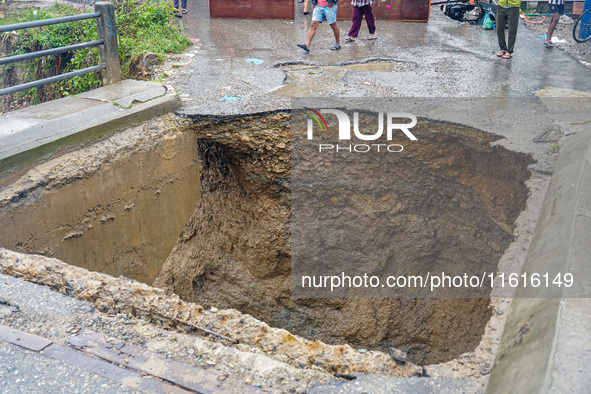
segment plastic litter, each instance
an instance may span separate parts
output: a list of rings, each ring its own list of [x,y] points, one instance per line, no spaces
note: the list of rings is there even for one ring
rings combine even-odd
[[[551,40],[553,44],[567,44],[567,41],[563,39],[559,39],[558,37],[554,36],[553,36]]]
[[[246,59],[246,61],[254,64],[262,64],[264,61],[260,59],[252,58],[248,58],[250,59]]]
[[[493,22],[488,13],[486,13],[484,17],[483,24],[483,28],[489,30],[491,30],[495,27],[494,26]]]
[[[242,96],[239,95],[235,97],[227,95],[224,96],[224,97],[219,100],[219,101],[223,102],[224,101],[232,101],[230,102],[236,101],[242,97]]]

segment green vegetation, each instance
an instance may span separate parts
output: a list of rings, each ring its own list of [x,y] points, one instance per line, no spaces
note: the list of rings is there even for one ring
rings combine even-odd
[[[161,61],[169,53],[181,53],[191,45],[191,41],[181,33],[180,27],[175,23],[170,2],[166,0],[114,0],[120,55],[120,63],[123,78],[135,78],[138,72],[137,65],[145,53],[151,52],[156,54]],[[97,39],[96,19],[47,26],[17,31],[9,34],[3,41],[1,50],[8,56],[95,40]],[[27,81],[76,70],[99,64],[98,48],[89,48],[70,53],[37,59],[23,64],[14,64],[6,66],[2,73],[24,76]],[[22,93],[20,97],[29,97],[29,101],[35,103],[86,91],[101,85],[100,75],[96,72]],[[4,25],[71,15],[91,11],[67,5],[57,3],[50,8],[41,10],[25,10],[0,19],[0,25]]]

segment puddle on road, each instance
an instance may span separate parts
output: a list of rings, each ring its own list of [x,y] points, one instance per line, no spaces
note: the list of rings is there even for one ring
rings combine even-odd
[[[406,62],[381,60],[362,63],[348,64],[336,66],[321,66],[300,64],[280,67],[286,73],[287,78],[285,86],[275,91],[275,94],[286,97],[296,97],[323,96],[333,90],[335,84],[340,84],[348,72],[355,72],[359,73],[364,72],[381,73],[412,71],[416,66],[411,63]]]

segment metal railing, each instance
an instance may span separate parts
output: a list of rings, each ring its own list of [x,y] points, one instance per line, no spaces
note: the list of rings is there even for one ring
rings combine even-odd
[[[77,44],[7,57],[0,58],[0,65],[4,65],[33,59],[46,56],[54,55],[92,47],[99,47],[100,64],[82,69],[7,88],[0,89],[1,96],[37,87],[83,75],[103,69],[102,75],[103,85],[108,85],[121,80],[121,75],[119,61],[119,54],[115,22],[114,6],[107,2],[97,2],[95,6],[95,12],[90,13],[36,21],[0,26],[0,33],[37,27],[90,19],[96,19],[98,35],[98,40]]]

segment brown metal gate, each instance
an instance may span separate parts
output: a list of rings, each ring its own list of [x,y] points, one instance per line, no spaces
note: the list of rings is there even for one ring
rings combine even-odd
[[[399,21],[427,22],[429,18],[430,0],[374,0],[373,5],[373,13],[376,20]],[[351,6],[350,0],[339,0],[338,5],[338,11],[337,16],[338,20],[351,20],[353,6]]]
[[[286,19],[293,20],[295,16],[294,0],[209,0],[210,18],[228,18],[251,19]]]
[[[211,18],[267,19],[286,19],[293,20],[295,16],[294,9],[294,0],[209,0],[210,14]],[[430,0],[374,0],[373,11],[377,20],[401,21],[427,22],[429,18]],[[338,5],[338,20],[351,20],[352,8],[350,0],[339,0]],[[298,7],[298,12],[302,11]]]

